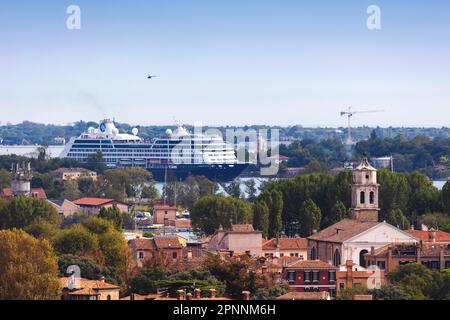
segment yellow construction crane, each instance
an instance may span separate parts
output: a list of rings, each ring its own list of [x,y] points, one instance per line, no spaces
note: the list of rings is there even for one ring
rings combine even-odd
[[[352,111],[352,108],[350,107],[349,106],[348,111],[343,111],[340,113],[342,117],[343,116],[346,115],[348,118],[348,126],[347,139],[346,143],[347,145],[351,145],[353,144],[353,140],[351,134],[351,119],[355,114],[372,113],[384,112],[384,110],[372,110],[356,111]]]

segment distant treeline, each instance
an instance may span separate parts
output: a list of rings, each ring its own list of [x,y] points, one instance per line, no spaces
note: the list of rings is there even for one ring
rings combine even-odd
[[[92,121],[79,121],[66,125],[41,124],[28,121],[25,121],[19,124],[8,124],[0,126],[0,139],[4,145],[21,144],[54,144],[54,137],[63,137],[68,138],[79,135],[90,127],[97,127],[99,123]],[[245,126],[241,129],[279,129],[281,140],[290,139],[311,140],[315,142],[325,140],[336,140],[343,141],[346,137],[346,128],[309,128],[298,125],[289,127],[252,125],[254,126]],[[380,139],[389,138],[393,138],[401,134],[406,139],[411,139],[417,136],[424,136],[432,138],[446,138],[450,136],[450,128],[403,128],[395,127],[383,128],[359,127],[352,129],[352,135],[357,140],[361,140],[368,139],[373,131]],[[142,126],[138,125],[134,126],[129,124],[116,122],[116,126],[122,131],[126,132],[130,132],[133,127],[139,128],[139,136],[145,139],[151,139],[163,135],[167,128],[174,128],[174,125],[160,126]],[[228,128],[235,128],[232,126],[216,128],[223,132]],[[188,129],[193,127],[187,124]]]

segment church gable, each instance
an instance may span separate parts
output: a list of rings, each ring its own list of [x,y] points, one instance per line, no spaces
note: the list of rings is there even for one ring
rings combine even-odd
[[[415,243],[420,241],[418,239],[399,229],[385,222],[383,222],[345,241],[347,243]]]

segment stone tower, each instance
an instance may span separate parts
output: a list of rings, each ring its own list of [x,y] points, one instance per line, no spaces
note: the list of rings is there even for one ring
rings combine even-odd
[[[364,158],[359,166],[353,170],[352,199],[352,213],[353,219],[366,222],[369,221],[378,222],[379,202],[378,203],[379,193],[379,184],[377,184],[377,173],[375,168],[370,165],[367,158]]]
[[[22,165],[18,164],[12,166],[11,170],[13,178],[11,185],[12,192],[14,197],[19,196],[31,196],[31,185],[32,175],[31,170],[30,163],[23,163]]]

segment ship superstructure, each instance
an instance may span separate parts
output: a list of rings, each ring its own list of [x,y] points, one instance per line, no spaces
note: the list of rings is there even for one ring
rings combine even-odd
[[[211,179],[224,181],[231,180],[241,173],[248,165],[248,163],[240,163],[235,154],[233,146],[225,142],[220,135],[191,134],[187,129],[180,125],[174,130],[168,129],[163,137],[154,139],[150,141],[145,141],[138,136],[138,129],[133,129],[132,134],[126,133],[120,133],[112,121],[107,119],[100,122],[99,128],[90,128],[78,137],[70,139],[60,156],[74,159],[82,163],[86,163],[91,155],[101,152],[106,165],[110,168],[125,167],[140,167],[149,169],[157,180],[163,180],[168,171],[178,178],[182,179],[189,175],[204,175]]]

